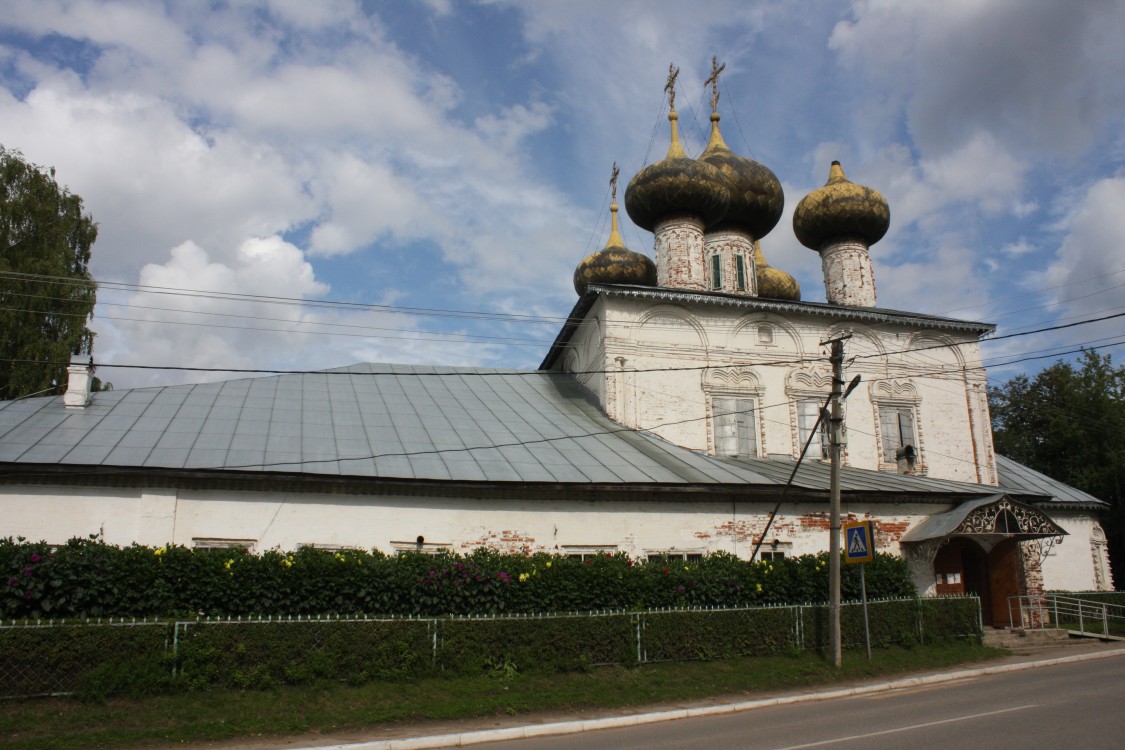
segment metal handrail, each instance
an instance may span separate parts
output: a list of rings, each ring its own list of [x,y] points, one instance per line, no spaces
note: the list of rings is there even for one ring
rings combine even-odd
[[[1055,594],[1009,597],[1008,602],[1010,622],[1026,629],[1062,628],[1076,635],[1090,636],[1105,639],[1124,639],[1111,633],[1111,622],[1125,633],[1125,605],[1112,604],[1078,597]]]

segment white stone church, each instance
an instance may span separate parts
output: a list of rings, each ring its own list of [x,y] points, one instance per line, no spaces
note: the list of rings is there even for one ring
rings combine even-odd
[[[771,170],[728,149],[713,113],[711,142],[699,159],[688,158],[679,143],[673,92],[669,155],[632,177],[623,197],[631,220],[654,234],[655,261],[625,248],[617,228],[617,200],[607,247],[580,262],[573,279],[580,298],[537,371],[366,364],[313,373],[92,393],[89,367],[74,366],[66,395],[0,402],[0,534],[57,542],[98,533],[109,543],[291,549],[303,545],[402,552],[493,548],[510,551],[692,558],[721,550],[749,560],[818,552],[829,548],[827,429],[813,429],[832,382],[824,341],[846,336],[847,379],[861,378],[846,400],[842,498],[847,517],[875,520],[878,549],[908,557],[921,593],[978,593],[989,624],[1007,621],[1007,597],[1036,591],[1112,589],[1105,537],[1097,518],[1106,503],[994,454],[980,340],[993,325],[879,308],[869,248],[885,234],[891,214],[881,194],[852,182],[834,162],[826,185],[802,199],[793,218],[797,239],[821,255],[828,303],[802,302],[795,279],[765,262],[760,243],[782,216],[783,189]],[[786,489],[806,440],[809,451]]]

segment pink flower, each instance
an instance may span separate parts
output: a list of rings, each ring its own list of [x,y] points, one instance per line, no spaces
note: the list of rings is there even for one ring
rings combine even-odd
[[[31,556],[31,562],[35,563],[40,562],[41,558],[37,553],[33,553]]]

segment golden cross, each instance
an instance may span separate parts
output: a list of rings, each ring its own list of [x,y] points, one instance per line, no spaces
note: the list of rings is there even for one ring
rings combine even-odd
[[[610,183],[612,194],[612,202],[616,204],[616,197],[617,183],[620,171],[616,161],[613,164]]]
[[[669,95],[669,106],[671,111],[674,112],[675,110],[674,102],[675,98],[675,82],[680,70],[674,67],[674,65],[670,63],[669,68],[669,73],[667,83],[664,90]]]
[[[710,85],[712,88],[712,95],[711,99],[713,112],[717,112],[717,104],[719,99],[718,84],[718,80],[719,74],[725,70],[726,64],[719,65],[717,62],[717,57],[713,55],[712,64],[712,69],[710,77],[705,82],[705,86]]]

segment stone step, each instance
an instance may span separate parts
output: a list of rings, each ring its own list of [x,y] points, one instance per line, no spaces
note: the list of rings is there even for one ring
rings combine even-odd
[[[1069,633],[1065,630],[1059,629],[1034,629],[1030,630],[1017,628],[1018,629],[986,629],[984,633],[984,643],[989,646],[1005,648],[1022,648],[1051,645],[1070,641]]]

